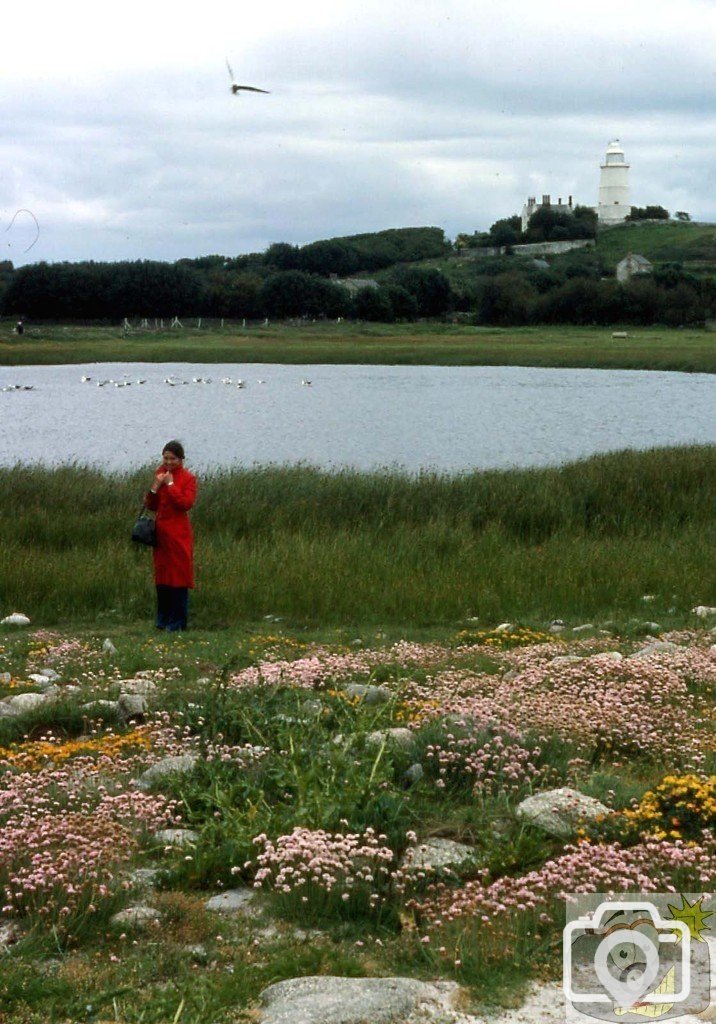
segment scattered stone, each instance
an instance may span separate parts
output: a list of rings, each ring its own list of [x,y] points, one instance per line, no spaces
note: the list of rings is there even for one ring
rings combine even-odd
[[[137,718],[143,718],[148,709],[147,702],[145,698],[141,695],[122,693],[119,697],[117,704],[120,715],[126,721]]]
[[[413,979],[395,977],[375,978],[354,978],[323,976],[310,976],[282,981],[269,986],[260,995],[266,1008],[260,1019],[261,1024],[364,1024],[369,1021],[373,1024],[405,1024],[415,1012],[430,1012],[435,1020],[435,1014],[449,1012],[459,988],[455,982],[428,983]]]
[[[410,729],[403,727],[395,727],[384,730],[377,730],[370,733],[366,736],[366,743],[371,746],[380,746],[385,742],[387,746],[393,746],[403,750],[412,750],[415,745],[415,738],[414,734]]]
[[[185,754],[168,757],[154,764],[141,775],[137,781],[137,786],[141,789],[147,789],[155,783],[170,776],[190,773],[199,761],[198,755],[192,754]]]
[[[257,898],[257,891],[249,888],[228,890],[212,897],[205,903],[205,909],[214,912],[253,915],[254,911],[252,907]]]
[[[12,681],[12,676],[10,672],[2,672],[0,675],[0,684],[8,684]]]
[[[119,714],[119,702],[102,699],[98,699],[93,701],[86,703],[81,706],[81,710],[89,714],[103,712],[107,712],[111,714]]]
[[[350,697],[361,699],[367,706],[371,706],[389,702],[393,697],[392,693],[386,686],[378,686],[354,683],[348,685],[344,688],[344,692]]]
[[[42,674],[38,673],[32,673],[26,678],[41,690],[46,691],[53,686],[53,680]]]
[[[164,829],[156,832],[152,837],[155,842],[165,846],[171,846],[182,847],[195,845],[199,838],[199,834],[189,829]]]
[[[593,623],[586,623],[578,626],[572,627],[572,633],[576,634],[580,634],[595,631],[596,627]]]
[[[355,638],[350,642],[351,646],[358,647],[363,646],[363,641],[359,638]]]
[[[52,681],[56,681],[60,680],[61,676],[56,670],[51,667],[44,667],[39,670],[38,674]]]
[[[155,693],[158,688],[156,683],[149,679],[137,678],[134,678],[120,681],[120,694],[129,694],[148,697]]]
[[[572,837],[580,825],[596,820],[599,816],[611,814],[609,808],[597,800],[567,787],[563,787],[537,794],[522,801],[516,809],[517,816],[526,820],[550,834],[563,839]]]
[[[660,633],[663,627],[658,623],[650,621],[642,622],[642,628],[646,629],[650,632],[655,633]]]
[[[495,627],[493,630],[494,633],[512,632],[516,628],[514,623],[508,622],[503,622]]]
[[[623,660],[624,656],[621,652],[617,651],[608,651],[600,654],[599,657],[603,659],[607,659],[615,662],[619,662]]]
[[[694,614],[701,618],[707,618],[716,615],[716,607],[699,605],[692,609],[692,614]]]
[[[184,947],[184,951],[189,954],[194,962],[198,964],[206,964],[209,960],[209,955],[206,947],[200,944],[192,944]]]
[[[404,774],[404,780],[410,785],[417,784],[424,776],[424,771],[423,766],[419,763],[415,763],[406,770]]]
[[[461,870],[475,866],[478,851],[473,847],[447,839],[439,838],[431,838],[422,843],[407,849],[400,866],[404,871],[415,872],[419,871],[430,872],[445,872],[453,874],[459,874]]]
[[[652,602],[656,599],[656,595],[651,594],[647,594],[642,596],[641,600],[646,603]]]
[[[14,612],[0,620],[0,624],[20,627],[30,625],[30,619],[23,613]]]
[[[129,881],[136,890],[141,890],[153,888],[159,875],[161,874],[161,870],[157,868],[136,868],[129,874]]]
[[[132,928],[142,931],[159,925],[161,920],[159,912],[156,908],[143,904],[140,904],[123,909],[110,918],[110,925],[117,928]]]
[[[654,640],[630,656],[630,658],[637,658],[646,657],[656,653],[679,650],[679,645],[669,641]]]
[[[117,649],[113,643],[110,638],[106,638],[102,645],[102,651],[107,654],[113,656],[118,653]]]
[[[565,630],[566,626],[565,622],[560,619],[553,620],[548,628],[548,632],[552,634],[557,635],[561,633]]]
[[[0,923],[0,955],[6,952],[12,944],[16,943],[21,937],[21,932],[19,927],[16,922],[12,921],[5,923]]]
[[[312,717],[318,717],[323,713],[324,707],[323,702],[318,698],[308,698],[301,703],[301,711]]]
[[[580,662],[584,660],[583,656],[571,655],[561,655],[553,658],[550,664],[553,666],[557,667],[561,665],[566,665]]]
[[[13,696],[5,699],[4,703],[14,709],[16,713],[24,713],[35,709],[50,700],[52,695],[45,693],[30,692]]]

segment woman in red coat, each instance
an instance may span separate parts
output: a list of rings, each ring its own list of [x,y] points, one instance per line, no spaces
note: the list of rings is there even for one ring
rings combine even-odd
[[[185,454],[180,442],[173,440],[164,445],[162,465],[156,470],[151,487],[145,498],[146,507],[156,512],[156,546],[153,551],[155,581],[157,594],[157,628],[171,631],[187,629],[188,589],[194,587],[193,558],[193,536],[188,514],[196,499],[196,479],[183,465]]]

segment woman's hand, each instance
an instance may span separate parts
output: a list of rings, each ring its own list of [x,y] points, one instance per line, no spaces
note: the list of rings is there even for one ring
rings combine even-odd
[[[155,474],[151,489],[152,493],[157,493],[160,487],[167,482],[167,477],[172,475],[160,469]]]

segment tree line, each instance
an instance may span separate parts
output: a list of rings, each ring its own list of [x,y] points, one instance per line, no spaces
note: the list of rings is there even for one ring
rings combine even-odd
[[[666,264],[650,274],[620,285],[596,250],[578,250],[547,263],[519,256],[484,257],[464,265],[452,280],[442,271],[403,260],[376,271],[373,283],[354,292],[331,277],[343,256],[342,239],[335,239],[298,248],[279,243],[263,253],[231,258],[209,256],[169,263],[149,261],[34,264],[16,270],[6,261],[0,265],[0,308],[4,314],[42,320],[100,320],[121,322],[122,318],[192,316],[239,319],[321,317],[389,322],[455,316],[478,324],[513,325],[536,323],[569,323],[696,324],[715,314],[716,284],[712,278],[695,278],[677,264]],[[379,233],[374,259],[387,259],[387,244],[394,245],[393,253],[417,255],[445,244],[442,232],[428,228]],[[323,265],[323,273],[289,265],[307,250],[314,255],[319,244],[324,255],[334,253]]]

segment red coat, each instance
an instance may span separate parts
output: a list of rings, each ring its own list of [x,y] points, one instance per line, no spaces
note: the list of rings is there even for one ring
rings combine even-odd
[[[176,587],[194,588],[193,555],[193,536],[191,524],[187,512],[194,504],[196,496],[196,478],[182,466],[173,471],[173,485],[162,485],[156,494],[148,493],[145,501],[148,508],[156,511],[156,531],[157,545],[153,550],[155,584]]]

